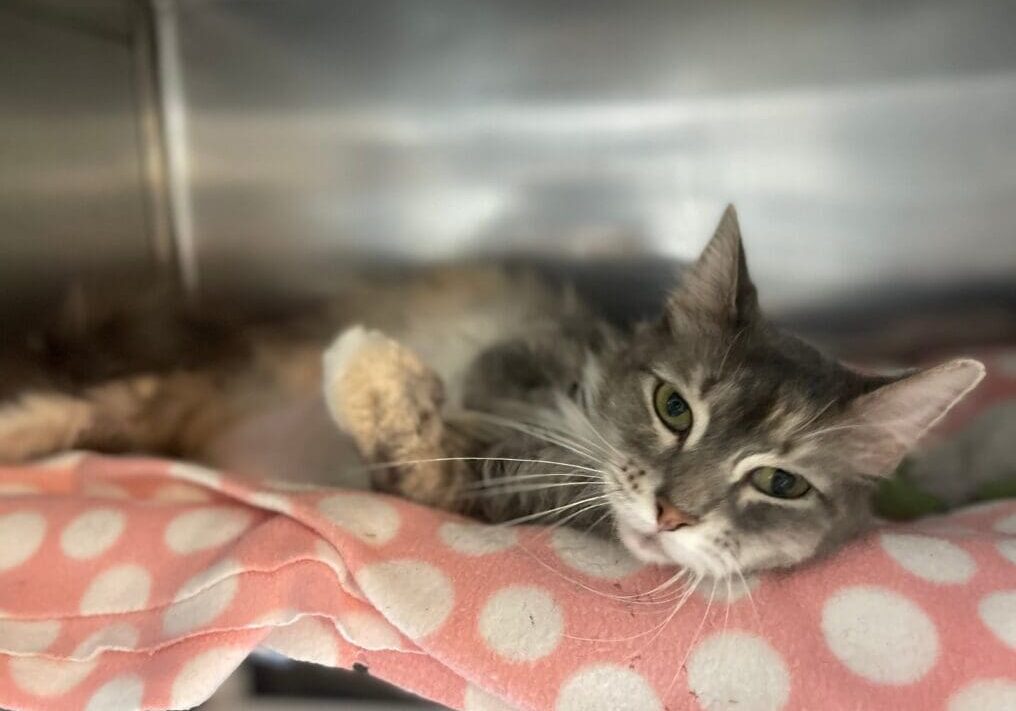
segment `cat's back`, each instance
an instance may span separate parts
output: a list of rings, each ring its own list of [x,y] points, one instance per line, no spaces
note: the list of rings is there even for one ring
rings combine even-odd
[[[332,311],[332,320],[337,326],[358,323],[384,332],[413,350],[440,375],[449,389],[449,400],[458,400],[457,386],[469,365],[483,351],[500,341],[528,337],[543,330],[551,329],[564,318],[582,310],[581,305],[570,289],[553,287],[532,273],[489,267],[441,267],[409,276],[362,280],[338,296]]]

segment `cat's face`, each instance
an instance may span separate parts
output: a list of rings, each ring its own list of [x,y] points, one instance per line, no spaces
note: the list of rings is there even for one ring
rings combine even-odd
[[[973,360],[956,361],[904,378],[878,378],[859,375],[773,327],[761,317],[743,255],[735,217],[731,209],[702,257],[670,300],[664,321],[641,329],[602,363],[589,410],[613,445],[607,484],[617,535],[635,556],[649,562],[676,564],[713,577],[797,564],[837,545],[859,531],[870,518],[870,491],[879,478],[892,472],[920,435],[981,379],[983,368]]]

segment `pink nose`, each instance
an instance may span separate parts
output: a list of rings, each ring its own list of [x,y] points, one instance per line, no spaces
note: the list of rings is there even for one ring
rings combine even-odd
[[[657,527],[659,532],[670,531],[674,531],[684,526],[693,525],[698,521],[695,517],[685,513],[673,505],[670,501],[663,497],[657,497]]]

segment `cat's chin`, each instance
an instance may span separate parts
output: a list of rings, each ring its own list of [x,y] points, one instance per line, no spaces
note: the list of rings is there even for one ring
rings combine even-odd
[[[674,566],[678,564],[667,555],[656,533],[643,533],[638,531],[622,521],[618,521],[617,528],[619,539],[625,547],[637,560],[647,563],[664,566]]]

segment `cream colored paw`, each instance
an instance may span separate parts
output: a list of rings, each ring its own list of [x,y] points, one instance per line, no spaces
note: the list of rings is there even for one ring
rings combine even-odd
[[[377,434],[395,435],[413,430],[421,418],[429,419],[440,405],[444,391],[437,376],[412,351],[378,331],[356,326],[342,333],[327,350],[324,356],[324,396],[333,418],[340,428],[354,435],[364,434],[368,428],[379,427],[385,430]]]
[[[355,325],[342,332],[325,351],[323,358],[323,378],[324,398],[332,418],[340,429],[348,430],[350,424],[346,409],[348,395],[347,391],[356,387],[357,372],[369,366],[370,359],[389,349],[394,342],[379,331]]]

